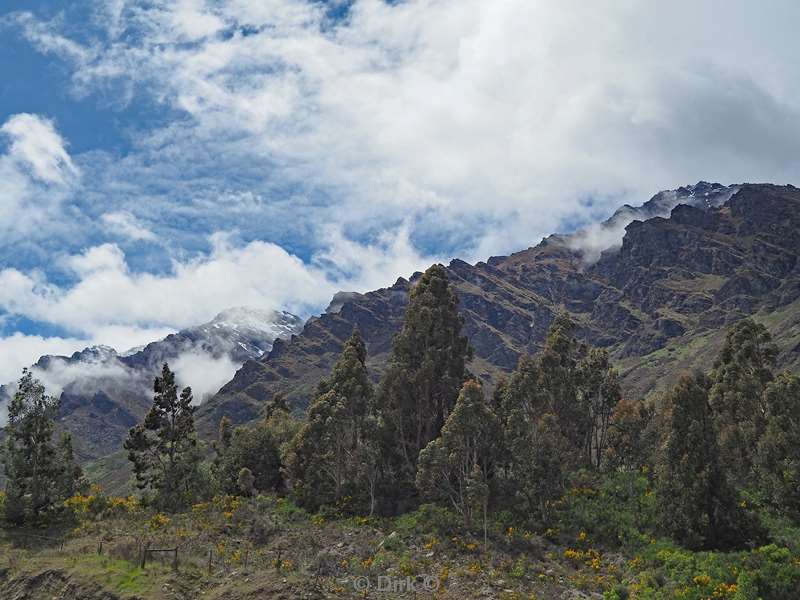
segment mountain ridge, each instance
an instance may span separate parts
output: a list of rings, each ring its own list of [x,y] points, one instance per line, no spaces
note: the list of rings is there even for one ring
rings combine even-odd
[[[702,182],[667,193],[662,191],[650,200],[649,209],[657,212],[677,200],[668,215],[629,222],[620,244],[594,256],[574,243],[575,236],[550,236],[535,246],[507,256],[493,257],[472,265],[456,258],[447,267],[476,356],[469,367],[490,387],[514,368],[520,355],[538,352],[555,313],[565,309],[578,321],[580,338],[608,349],[619,366],[627,395],[644,396],[658,388],[669,364],[692,363],[684,355],[693,351],[700,367],[721,336],[710,335],[746,315],[766,320],[780,308],[792,307],[777,338],[783,345],[782,363],[795,368],[800,358],[791,348],[800,342],[800,260],[800,189],[768,184],[719,185]],[[308,321],[300,334],[278,343],[260,359],[246,362],[216,396],[198,409],[198,424],[208,434],[224,413],[240,423],[256,418],[275,393],[284,394],[299,411],[305,407],[354,326],[359,326],[367,344],[371,374],[377,380],[390,351],[392,338],[400,327],[413,276],[409,280],[401,278],[392,286],[363,294],[341,293],[332,302],[333,309]]]

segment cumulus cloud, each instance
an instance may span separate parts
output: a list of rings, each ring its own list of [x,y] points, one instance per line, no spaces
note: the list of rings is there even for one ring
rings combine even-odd
[[[224,307],[243,305],[268,309],[285,308],[298,314],[307,314],[326,303],[338,289],[363,289],[385,279],[385,269],[412,271],[431,261],[412,250],[405,237],[384,238],[371,245],[360,246],[332,232],[326,251],[306,263],[271,242],[252,242],[243,246],[234,246],[227,235],[212,235],[213,252],[181,262],[174,260],[171,272],[162,275],[130,271],[124,253],[116,244],[103,244],[61,259],[62,268],[77,278],[74,285],[66,287],[52,283],[39,272],[24,273],[14,268],[0,270],[0,310],[37,321],[55,324],[121,350],[155,339],[158,334],[206,322]],[[370,256],[364,264],[358,264],[358,256]]]
[[[800,140],[797,78],[783,71],[788,49],[799,50],[790,24],[799,16],[797,4],[784,1],[769,12],[743,3],[722,11],[684,1],[658,6],[632,2],[542,4],[519,0],[490,4],[476,0],[356,1],[344,22],[330,23],[324,3],[164,1],[128,3],[129,10],[120,13],[118,0],[107,4],[123,24],[140,35],[106,39],[102,51],[71,52],[75,85],[85,90],[122,81],[191,117],[181,149],[164,148],[174,160],[222,160],[273,161],[285,179],[323,190],[334,199],[319,212],[350,228],[376,230],[415,214],[414,235],[440,237],[451,249],[471,252],[475,258],[524,246],[568,223],[605,216],[624,201],[641,201],[658,190],[705,178],[729,182],[766,179],[785,181],[795,176]],[[34,30],[28,39],[46,49],[62,43],[54,25],[49,38]],[[772,33],[768,39],[753,35],[753,21]]]

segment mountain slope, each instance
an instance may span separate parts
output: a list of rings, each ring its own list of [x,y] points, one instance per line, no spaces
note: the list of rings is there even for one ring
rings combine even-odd
[[[626,394],[640,397],[667,383],[680,369],[707,366],[722,340],[725,326],[750,314],[769,325],[782,350],[781,365],[796,368],[800,360],[800,190],[793,187],[745,184],[731,187],[700,183],[696,186],[659,194],[632,214],[648,216],[675,204],[667,218],[660,216],[628,224],[620,246],[597,254],[594,246],[581,247],[582,234],[548,237],[535,247],[504,257],[497,257],[472,265],[455,259],[447,267],[476,356],[469,368],[490,385],[514,368],[520,355],[539,350],[554,314],[565,309],[579,322],[582,339],[609,349],[621,370]],[[255,418],[276,392],[284,393],[297,408],[306,406],[318,381],[327,373],[354,325],[360,328],[367,344],[373,376],[378,377],[401,323],[408,293],[418,274],[387,288],[364,294],[339,294],[326,313],[308,322],[301,333],[288,341],[279,341],[265,357],[246,362],[229,383],[198,412],[200,426],[209,433],[224,413],[239,423]],[[623,216],[610,219],[612,230]]]

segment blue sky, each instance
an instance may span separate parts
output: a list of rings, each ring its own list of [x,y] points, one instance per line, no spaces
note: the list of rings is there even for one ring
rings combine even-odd
[[[368,0],[316,2],[297,0],[88,0],[84,2],[10,0],[0,8],[0,360],[0,380],[47,352],[68,352],[96,342],[124,349],[207,319],[233,304],[287,309],[306,316],[322,310],[335,290],[373,290],[434,262],[457,256],[474,261],[528,247],[551,232],[571,230],[605,217],[623,203],[639,204],[660,190],[702,180],[795,183],[800,147],[800,44],[793,28],[800,15],[796,2],[772,2],[769,11],[746,2],[653,4],[642,2],[488,3],[475,0]]]

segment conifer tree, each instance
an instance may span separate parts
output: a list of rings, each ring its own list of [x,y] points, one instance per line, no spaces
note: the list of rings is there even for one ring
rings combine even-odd
[[[423,497],[435,500],[444,500],[463,516],[466,526],[470,526],[476,509],[482,510],[485,521],[489,495],[489,482],[493,469],[501,433],[499,420],[486,402],[481,385],[477,381],[469,380],[463,386],[456,403],[441,432],[441,436],[432,441],[420,452],[416,484]]]
[[[154,500],[159,507],[169,510],[177,510],[191,502],[200,481],[200,456],[194,425],[191,387],[185,387],[179,397],[174,375],[165,362],[160,377],[155,378],[153,404],[143,423],[132,428],[124,445],[133,467],[139,489],[152,491],[155,495]]]
[[[710,394],[710,401],[716,417],[719,433],[722,458],[725,467],[739,483],[747,482],[753,472],[754,452],[766,426],[766,407],[763,400],[765,387],[772,381],[777,351],[766,328],[750,319],[743,319],[727,332],[725,343],[711,374],[712,386]]]
[[[36,523],[43,521],[65,499],[73,494],[80,477],[80,470],[75,463],[69,434],[63,437],[57,448],[53,441],[54,424],[60,404],[59,399],[47,395],[44,387],[28,369],[24,369],[15,394],[8,407],[8,420],[5,430],[6,439],[3,457],[6,480],[6,519],[17,524],[25,522]]]
[[[774,505],[785,513],[796,518],[800,518],[800,378],[784,372],[768,385],[764,395],[767,412],[767,425],[758,447],[756,462],[760,486]]]
[[[667,429],[657,464],[657,480],[659,511],[663,527],[674,539],[692,549],[730,549],[741,545],[753,531],[739,506],[736,493],[730,484],[721,464],[715,426],[709,400],[710,381],[700,372],[693,376],[684,376],[665,397],[668,409]]]
[[[458,312],[458,301],[449,284],[445,268],[438,264],[432,266],[424,273],[411,291],[403,327],[394,340],[392,354],[378,393],[379,412],[384,421],[384,456],[387,464],[405,485],[413,486],[419,452],[438,436],[458,397],[461,387],[467,376],[466,363],[472,354],[466,337],[462,335],[463,321]]]
[[[372,487],[361,479],[372,473],[367,462],[375,460],[369,447],[374,444],[374,426],[369,422],[372,403],[372,388],[366,368],[366,347],[357,328],[347,342],[330,376],[319,384],[317,395],[309,408],[306,421],[298,432],[290,447],[287,469],[294,494],[305,506],[341,503],[345,497],[359,496]]]

